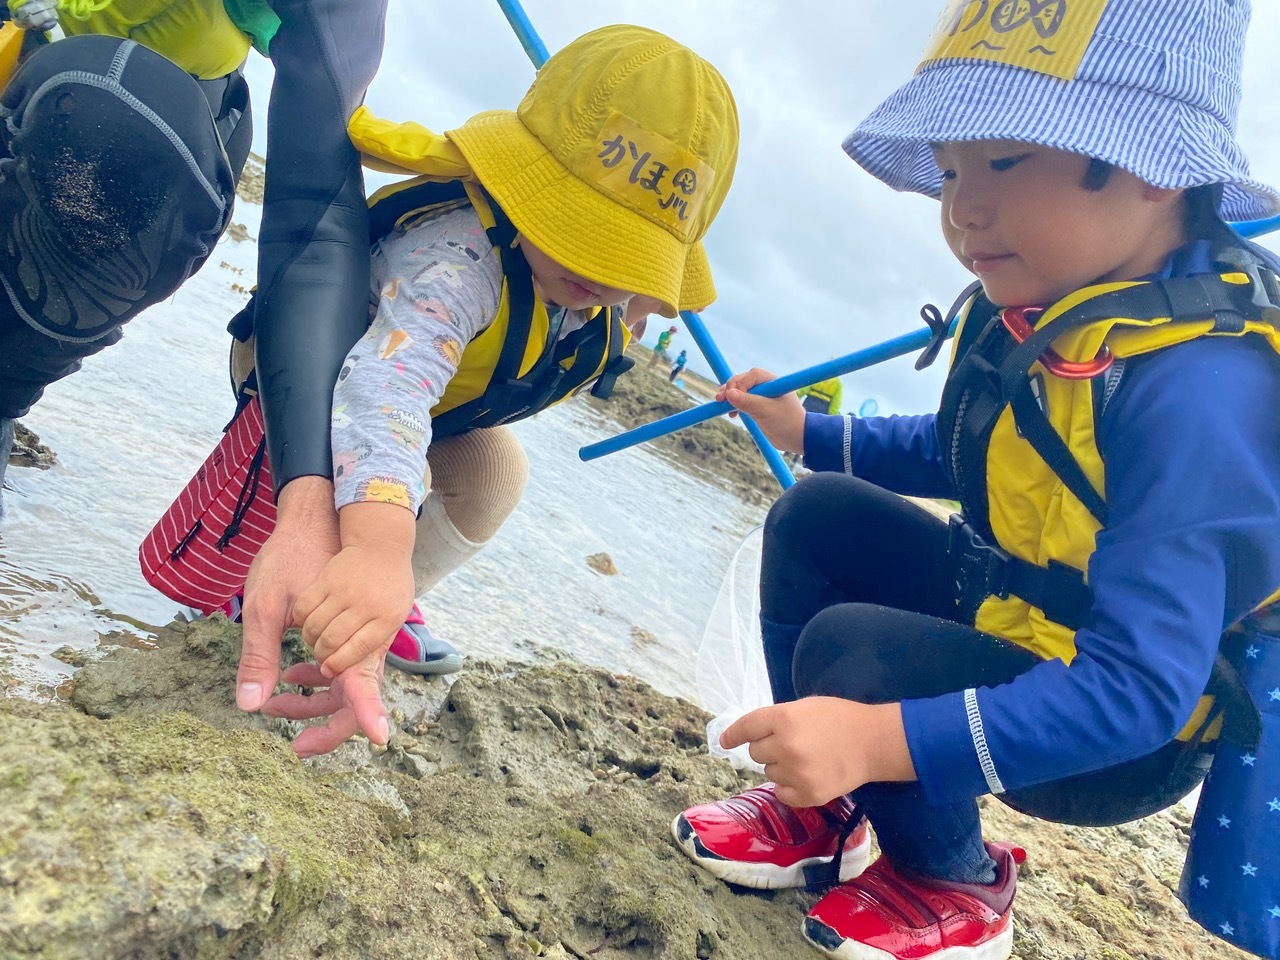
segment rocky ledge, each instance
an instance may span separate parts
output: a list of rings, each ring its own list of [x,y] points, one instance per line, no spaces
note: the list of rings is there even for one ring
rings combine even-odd
[[[773,960],[818,957],[799,937],[800,916],[815,896],[797,891],[759,893],[730,888],[701,873],[675,848],[667,826],[680,809],[742,789],[748,782],[705,752],[703,711],[627,677],[565,663],[517,664],[470,662],[455,682],[388,676],[395,732],[385,751],[355,741],[329,757],[301,764],[287,748],[291,724],[237,713],[230,700],[240,631],[220,619],[168,627],[155,644],[110,647],[80,670],[65,702],[0,701],[0,950],[8,958],[351,958],[438,960],[512,958]],[[1189,922],[1174,896],[1189,817],[1178,809],[1117,830],[1087,830],[1038,824],[989,801],[984,812],[989,836],[1018,841],[1031,851],[1020,889],[1015,955],[1023,960],[1242,957]]]

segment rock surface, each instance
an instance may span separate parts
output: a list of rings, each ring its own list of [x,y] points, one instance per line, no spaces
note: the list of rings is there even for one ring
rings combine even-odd
[[[452,684],[391,673],[387,681],[395,732],[385,751],[355,741],[328,757],[300,764],[287,747],[293,724],[237,713],[230,701],[240,630],[220,619],[169,627],[152,648],[119,646],[77,672],[72,704],[0,701],[0,951],[8,958],[412,958],[418,960],[513,958],[768,960],[817,957],[799,936],[799,918],[814,896],[793,890],[763,894],[730,888],[701,873],[674,847],[667,826],[679,809],[742,789],[748,782],[705,753],[703,711],[634,680],[562,662],[548,666],[471,662]],[[988,836],[1019,841],[1031,851],[1020,888],[1015,956],[1022,960],[1243,958],[1190,923],[1174,896],[1189,817],[1177,809],[1124,828],[1093,830],[1038,824],[989,800],[984,807]]]
[[[10,464],[41,469],[50,469],[57,461],[56,454],[32,431],[20,422],[15,422],[13,447],[7,460]]]
[[[617,567],[611,556],[605,552],[599,552],[586,557],[586,565],[601,575],[610,576],[616,576],[619,572]]]

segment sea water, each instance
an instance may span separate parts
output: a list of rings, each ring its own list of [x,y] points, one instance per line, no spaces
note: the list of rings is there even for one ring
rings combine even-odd
[[[223,239],[204,266],[174,297],[128,324],[124,341],[86,362],[83,371],[54,385],[23,422],[57,453],[59,463],[48,471],[10,467],[0,534],[0,674],[17,678],[16,693],[46,696],[70,671],[50,654],[64,645],[88,649],[104,634],[121,631],[141,636],[172,619],[180,608],[144,583],[137,565],[137,545],[212,448],[234,409],[227,371],[227,322],[246,302],[255,271],[257,207],[236,214],[249,228],[250,240]],[[645,679],[664,692],[695,698],[693,667],[707,618],[730,560],[743,535],[763,519],[763,508],[746,504],[641,446],[585,464],[577,458],[578,447],[621,431],[586,400],[574,400],[513,426],[529,455],[531,474],[524,500],[497,536],[471,563],[438,586],[422,603],[430,627],[470,656],[526,659],[559,654]],[[587,565],[587,556],[607,552],[619,573],[605,576]]]

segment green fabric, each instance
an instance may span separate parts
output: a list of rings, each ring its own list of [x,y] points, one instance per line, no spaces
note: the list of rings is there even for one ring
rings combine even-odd
[[[266,0],[224,0],[224,5],[230,19],[246,34],[251,37],[255,49],[264,56],[269,56],[269,45],[281,25],[280,19]]]

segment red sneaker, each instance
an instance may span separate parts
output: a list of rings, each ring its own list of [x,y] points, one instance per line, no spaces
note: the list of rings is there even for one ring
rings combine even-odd
[[[728,799],[689,808],[675,818],[671,827],[677,843],[687,855],[706,870],[726,882],[759,889],[798,887],[836,879],[825,875],[844,836],[843,851],[839,869],[840,881],[855,877],[866,868],[870,854],[870,838],[866,823],[847,796],[838,798],[821,807],[793,808],[779,801],[770,782]],[[856,826],[849,827],[853,817],[857,817]]]
[[[419,606],[415,603],[404,624],[397,633],[386,655],[385,662],[389,665],[411,674],[436,675],[455,673],[463,667],[463,658],[452,645],[436,636],[426,624]]]
[[[859,877],[831,891],[810,910],[802,925],[804,937],[821,951],[840,960],[1007,960],[1012,951],[1013,927],[1011,906],[1016,889],[1017,865],[1025,861],[1025,851],[1012,845],[987,843],[987,851],[997,864],[997,881],[991,886],[941,881],[899,872],[882,856]]]

